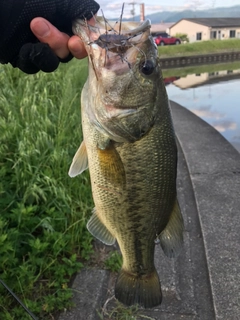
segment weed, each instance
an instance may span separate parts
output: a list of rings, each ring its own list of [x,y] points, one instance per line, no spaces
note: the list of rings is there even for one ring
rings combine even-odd
[[[70,306],[70,299],[72,292],[68,285],[70,279],[82,266],[82,262],[88,258],[92,250],[91,242],[92,238],[87,231],[85,226],[93,205],[91,196],[88,172],[75,179],[70,179],[67,174],[72,158],[82,139],[81,131],[80,106],[79,100],[81,89],[86,79],[87,71],[86,61],[74,61],[66,65],[62,65],[56,72],[49,74],[39,73],[35,75],[25,75],[18,70],[7,66],[1,66],[0,79],[0,200],[0,278],[15,292],[28,308],[40,318],[48,319],[53,312]],[[3,319],[29,319],[28,315],[0,285],[0,314]]]
[[[110,252],[109,256],[105,261],[104,263],[106,268],[111,271],[113,272],[117,272],[121,269],[122,263],[122,255],[118,252],[120,251],[114,251]]]
[[[129,307],[127,307],[122,304],[113,297],[109,299],[108,299],[105,304],[102,310],[97,312],[98,315],[100,320],[143,320],[141,319],[155,320],[155,319],[148,316],[144,315],[144,310],[139,307],[138,305],[134,305]]]

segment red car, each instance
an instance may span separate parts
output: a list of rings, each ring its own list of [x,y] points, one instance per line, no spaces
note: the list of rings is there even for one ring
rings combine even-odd
[[[162,79],[164,80],[165,87],[167,85],[168,85],[177,80],[181,78],[179,77],[169,77],[167,78]]]
[[[159,47],[159,45],[161,46],[173,44],[177,45],[181,44],[181,40],[179,38],[171,37],[169,34],[165,33],[158,33],[155,38],[155,42]]]

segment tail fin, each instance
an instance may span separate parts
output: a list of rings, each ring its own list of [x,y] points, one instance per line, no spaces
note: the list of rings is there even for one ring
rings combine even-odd
[[[155,269],[151,274],[139,276],[137,277],[127,272],[122,269],[120,273],[116,282],[115,289],[115,296],[119,301],[128,306],[138,304],[146,308],[151,308],[161,304],[162,298],[161,287],[158,275]]]

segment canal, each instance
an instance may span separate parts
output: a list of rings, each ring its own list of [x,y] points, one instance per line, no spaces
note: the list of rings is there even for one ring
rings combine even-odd
[[[234,62],[236,63],[202,66],[167,70],[163,70],[164,79],[169,98],[185,107],[207,122],[217,130],[240,152],[240,62]]]

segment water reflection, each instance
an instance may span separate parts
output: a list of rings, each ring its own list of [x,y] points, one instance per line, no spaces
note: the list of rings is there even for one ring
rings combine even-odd
[[[238,64],[238,69],[232,69],[215,71],[211,71],[199,73],[197,69],[190,74],[183,76],[167,76],[168,79],[166,88],[170,99],[175,101],[184,106],[203,119],[211,125],[217,130],[240,152],[240,105],[239,101],[240,93],[240,70]],[[168,81],[171,77],[173,81]]]
[[[176,86],[182,89],[194,88],[205,85],[212,84],[224,81],[230,81],[236,79],[240,79],[240,69],[236,70],[228,70],[212,72],[208,72],[192,74],[185,76],[187,77],[182,77],[174,81],[173,81]]]

